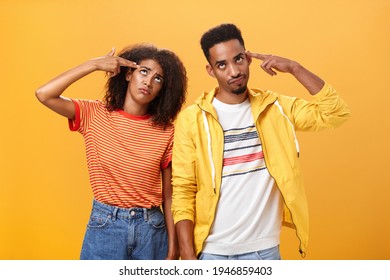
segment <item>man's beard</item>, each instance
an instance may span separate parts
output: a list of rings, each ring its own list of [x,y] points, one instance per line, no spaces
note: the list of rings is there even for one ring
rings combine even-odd
[[[245,86],[243,86],[237,89],[232,91],[232,93],[237,94],[235,95],[239,95],[245,93],[245,92],[247,88],[246,84]]]

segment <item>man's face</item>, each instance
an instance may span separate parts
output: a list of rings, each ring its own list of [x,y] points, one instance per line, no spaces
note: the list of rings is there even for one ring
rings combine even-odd
[[[246,92],[249,75],[249,67],[251,60],[246,54],[244,48],[237,39],[232,39],[232,40],[220,43],[213,46],[209,51],[210,55],[209,59],[209,63],[206,67],[209,74],[213,77],[217,79],[220,89],[220,93],[225,93],[242,94]]]

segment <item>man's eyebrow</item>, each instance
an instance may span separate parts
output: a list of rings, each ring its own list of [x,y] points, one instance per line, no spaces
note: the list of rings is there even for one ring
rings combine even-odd
[[[219,64],[224,63],[227,61],[225,60],[221,60],[217,61],[213,64],[216,66]]]
[[[226,63],[226,62],[225,58],[224,60],[220,60],[215,62],[214,65],[217,66],[217,65],[222,63]],[[244,53],[241,53],[237,54],[237,55],[232,58],[235,59],[245,56],[244,55]]]
[[[233,58],[235,59],[239,58],[245,55],[244,54],[244,53],[240,53]]]

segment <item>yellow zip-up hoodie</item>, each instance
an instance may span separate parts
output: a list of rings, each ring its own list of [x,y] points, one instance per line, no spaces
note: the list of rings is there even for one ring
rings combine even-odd
[[[294,228],[300,242],[299,251],[304,257],[308,241],[309,220],[307,203],[299,158],[299,145],[294,131],[318,131],[325,128],[335,128],[345,122],[350,116],[349,108],[337,93],[329,84],[325,83],[324,87],[314,97],[312,101],[282,95],[269,91],[254,89],[249,90],[249,97],[254,121],[262,144],[266,165],[270,174],[275,180],[284,200],[284,206],[283,225]],[[203,95],[192,105],[183,110],[179,115],[175,127],[175,131],[172,164],[173,172],[172,184],[173,188],[173,196],[172,209],[175,223],[184,220],[191,220],[194,224],[194,242],[197,256],[202,250],[203,245],[213,223],[218,202],[222,177],[224,138],[223,131],[211,102],[218,90],[218,86],[210,92]]]

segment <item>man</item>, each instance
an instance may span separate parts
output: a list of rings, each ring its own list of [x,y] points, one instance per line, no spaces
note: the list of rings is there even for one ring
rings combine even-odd
[[[208,62],[207,72],[218,81],[218,86],[198,99],[195,104],[182,111],[177,119],[173,152],[173,211],[182,259],[280,259],[279,243],[282,224],[295,229],[300,242],[299,251],[304,256],[308,239],[308,212],[299,159],[299,147],[294,130],[317,131],[321,129],[337,127],[347,120],[350,115],[348,107],[331,86],[296,62],[282,57],[252,53],[245,50],[245,45],[240,31],[234,24],[223,24],[211,29],[202,36],[201,45]],[[270,75],[276,75],[277,71],[291,74],[315,97],[310,101],[281,95],[273,92],[247,88],[249,77],[249,66],[254,58],[262,61],[261,67]]]

